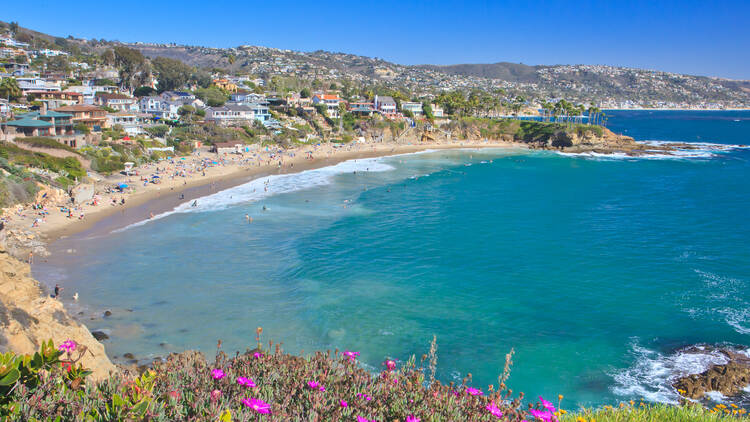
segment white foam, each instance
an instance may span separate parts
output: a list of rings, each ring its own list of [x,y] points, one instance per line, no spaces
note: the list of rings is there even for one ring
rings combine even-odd
[[[680,397],[671,385],[677,378],[706,371],[711,365],[728,363],[727,357],[717,351],[697,353],[678,352],[670,356],[666,356],[654,351],[642,347],[634,342],[631,346],[631,351],[635,358],[634,364],[630,367],[612,374],[616,384],[612,389],[615,394],[631,398],[641,398],[648,401],[674,404],[678,403]]]
[[[721,393],[722,392],[716,391],[709,391],[704,394],[707,396],[714,402],[721,403],[723,402],[728,398]]]
[[[135,227],[178,213],[207,212],[223,210],[234,205],[257,201],[274,195],[303,190],[330,184],[335,176],[342,174],[358,172],[383,172],[395,169],[391,165],[381,162],[384,157],[350,160],[331,166],[294,173],[278,175],[273,175],[256,179],[244,184],[193,200],[182,203],[172,210],[156,215],[153,218],[134,223],[113,232],[120,232]],[[197,206],[191,206],[195,202]]]
[[[703,142],[682,142],[660,141],[648,140],[650,141],[635,141],[641,144],[657,147],[672,146],[674,149],[670,151],[665,151],[656,149],[646,151],[650,153],[636,156],[623,153],[612,153],[608,154],[592,152],[574,153],[556,152],[559,154],[567,156],[598,159],[612,160],[633,159],[631,160],[648,159],[652,160],[677,159],[701,159],[714,157],[719,153],[727,152],[738,149],[750,149],[748,145],[723,144]],[[683,147],[686,145],[690,147]]]

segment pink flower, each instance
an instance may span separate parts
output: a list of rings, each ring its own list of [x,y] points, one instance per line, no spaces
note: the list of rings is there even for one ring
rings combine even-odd
[[[343,409],[344,408],[348,407],[348,403],[344,400],[340,400],[340,405]]]
[[[470,387],[467,387],[466,390],[467,393],[473,396],[479,395],[483,395],[483,393],[481,390]]]
[[[383,365],[386,366],[387,370],[392,371],[395,369],[396,365],[395,361],[389,359],[383,362]]]
[[[259,399],[252,398],[248,399],[241,399],[241,403],[259,413],[267,414],[271,413],[270,404],[267,403]]]
[[[320,388],[320,384],[318,382],[314,381],[309,381],[308,383],[307,381],[307,386],[311,389],[318,389]]]
[[[216,389],[213,389],[211,393],[211,401],[216,401],[221,395],[221,391]]]
[[[355,361],[356,359],[360,354],[359,352],[354,352],[346,350],[343,354],[346,357],[351,361]]]
[[[552,403],[542,398],[544,397],[540,396],[539,397],[540,401],[545,408],[551,412],[555,412],[556,410]]]
[[[255,352],[253,355],[255,359],[259,359],[264,356],[263,355],[263,354],[259,352]]]
[[[249,388],[256,388],[257,386],[252,379],[243,377],[238,377],[237,379],[237,383],[241,385],[245,386]]]
[[[503,415],[501,409],[496,406],[494,402],[492,402],[486,406],[486,408],[492,415],[498,417],[496,418],[501,418]]]
[[[406,422],[420,422],[420,419],[413,415],[408,415],[406,419]]]
[[[361,416],[357,416],[357,422],[371,422],[368,419]],[[374,422],[376,421],[371,421]]]
[[[213,379],[217,380],[222,378],[226,375],[225,374],[222,369],[214,369],[210,372],[212,372],[212,375]]]
[[[175,399],[178,399],[179,397],[179,392],[177,391],[171,391],[167,394],[169,394],[169,396]]]
[[[532,414],[531,415],[535,417],[535,419],[541,420],[545,422],[552,422],[553,420],[553,416],[552,412],[547,411],[543,411],[535,409],[532,409],[528,411]]]
[[[72,352],[76,349],[77,345],[76,341],[70,340],[66,340],[58,346],[58,350],[62,352],[63,351],[68,353]]]
[[[394,377],[393,382],[394,384],[398,384],[399,380],[395,378]]]

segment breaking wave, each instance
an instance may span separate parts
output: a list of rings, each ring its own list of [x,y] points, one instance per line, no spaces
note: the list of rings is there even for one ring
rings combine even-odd
[[[750,149],[750,145],[724,144],[701,142],[695,142],[685,143],[662,141],[636,141],[642,144],[657,147],[661,147],[667,145],[672,145],[675,149],[671,151],[665,151],[657,149],[651,150],[647,150],[647,154],[635,156],[624,153],[612,153],[608,154],[592,152],[574,153],[558,152],[560,155],[585,158],[611,160],[621,160],[625,159],[634,160],[654,159],[659,160],[692,159],[702,159],[715,157],[720,154],[740,149]],[[690,146],[681,148],[680,146]]]
[[[294,173],[262,177],[241,185],[183,203],[169,211],[156,215],[152,218],[134,223],[114,231],[119,232],[135,227],[178,213],[207,212],[223,210],[232,206],[260,200],[276,195],[296,191],[304,190],[330,184],[335,176],[348,173],[361,172],[382,172],[394,170],[393,166],[382,162],[383,157],[349,160],[331,166]]]

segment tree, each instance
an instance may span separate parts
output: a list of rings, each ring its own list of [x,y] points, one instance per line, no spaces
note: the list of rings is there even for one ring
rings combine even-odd
[[[120,69],[120,82],[124,88],[131,89],[135,86],[137,82],[144,82],[150,74],[150,67],[146,58],[142,55],[140,51],[122,46],[116,46],[114,49],[115,63]],[[142,85],[145,83],[141,83],[137,85]]]
[[[162,138],[169,132],[169,126],[165,125],[157,125],[153,126],[147,127],[145,129],[147,133],[153,137],[157,137]]]
[[[223,105],[229,98],[223,91],[215,87],[211,87],[207,88],[202,88],[195,91],[194,94],[208,105],[214,107]]]
[[[0,98],[4,98],[10,101],[16,102],[22,95],[22,91],[19,86],[15,78],[4,78],[0,83]]]
[[[151,63],[158,77],[159,85],[159,91],[173,90],[183,87],[189,80],[192,74],[192,68],[179,60],[165,57],[156,57]]]
[[[19,26],[18,22],[14,21],[9,23],[9,29],[13,36],[15,37],[18,32],[19,28]]]
[[[115,62],[115,55],[112,49],[107,49],[101,56],[102,62],[106,65],[113,65]]]
[[[195,70],[190,77],[190,81],[202,88],[207,88],[211,85],[212,81],[211,74],[204,70],[200,69],[201,70]]]
[[[148,86],[141,86],[134,90],[133,95],[138,98],[155,94],[158,92],[154,89]]]
[[[422,104],[422,109],[423,113],[427,120],[432,121],[434,120],[434,116],[432,108],[430,104],[426,101],[425,100]]]
[[[300,92],[301,99],[302,98],[310,98],[311,94],[310,89],[308,88],[303,88]]]

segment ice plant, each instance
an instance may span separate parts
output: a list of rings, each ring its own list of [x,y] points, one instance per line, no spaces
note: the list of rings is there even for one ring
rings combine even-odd
[[[255,359],[260,359],[263,355],[263,354],[259,352],[255,352],[253,355]]]
[[[383,365],[386,366],[387,370],[391,371],[395,370],[396,365],[395,361],[389,359],[385,361],[384,360]]]
[[[344,408],[348,407],[348,403],[344,400],[340,400],[340,405],[343,409]]]
[[[253,398],[246,398],[241,400],[241,403],[259,413],[267,414],[271,413],[270,404],[267,403],[259,399]]]
[[[70,353],[74,351],[76,349],[77,345],[76,341],[70,340],[66,340],[58,346],[58,350],[62,352],[66,352]]]
[[[220,369],[214,369],[210,372],[212,372],[212,375],[213,379],[218,380],[224,377],[225,375],[225,373]]]
[[[238,377],[237,379],[237,383],[241,385],[245,386],[249,388],[253,388],[257,387],[253,380],[249,378],[242,377]]]
[[[557,419],[553,419],[554,417],[551,411],[543,411],[535,409],[530,409],[529,411],[532,416],[534,416],[535,419],[544,421],[545,422],[551,422]]]
[[[552,403],[546,400],[541,396],[539,396],[540,401],[545,408],[549,411],[551,412],[555,412],[556,410]]]
[[[417,417],[413,415],[408,415],[406,419],[406,422],[420,422],[420,419]]]
[[[474,388],[470,387],[466,387],[466,392],[471,395],[474,396],[479,395],[483,395],[483,393],[481,390]]]
[[[221,396],[221,391],[216,389],[213,389],[210,396],[211,397],[211,401],[215,401],[214,402]]]
[[[492,415],[498,417],[496,418],[501,418],[503,415],[501,409],[496,406],[494,402],[492,402],[486,406],[486,408]]]
[[[343,353],[344,356],[348,358],[352,362],[356,360],[356,358],[361,354],[358,352],[354,352],[347,350],[346,349]]]

